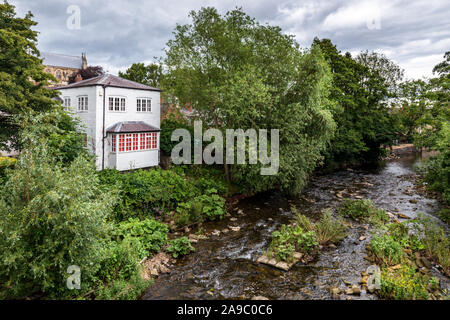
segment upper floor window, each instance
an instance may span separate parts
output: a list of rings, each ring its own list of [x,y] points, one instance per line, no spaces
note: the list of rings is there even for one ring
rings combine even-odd
[[[126,99],[122,97],[109,97],[109,111],[126,111]]]
[[[77,110],[80,111],[87,111],[88,109],[88,97],[86,96],[79,96],[78,99],[78,106]]]
[[[151,99],[149,98],[138,98],[137,101],[137,107],[136,111],[139,112],[151,112]]]
[[[64,108],[67,112],[70,109],[71,105],[71,98],[69,97],[64,97],[64,101],[63,106],[64,104]]]

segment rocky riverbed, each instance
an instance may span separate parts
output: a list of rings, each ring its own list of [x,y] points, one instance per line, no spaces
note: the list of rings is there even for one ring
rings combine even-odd
[[[195,252],[177,261],[170,267],[170,271],[159,275],[152,286],[144,293],[142,299],[250,299],[255,297],[275,299],[377,299],[376,295],[365,290],[361,283],[367,276],[366,270],[372,264],[367,259],[366,246],[371,238],[371,228],[368,224],[350,223],[350,235],[339,244],[324,248],[316,260],[305,264],[299,262],[286,272],[256,261],[270,244],[272,232],[293,218],[289,207],[294,204],[300,212],[314,219],[322,209],[338,207],[343,198],[371,199],[376,206],[384,209],[395,219],[402,220],[416,217],[419,212],[433,217],[440,208],[438,201],[417,192],[414,187],[414,176],[413,166],[419,160],[415,155],[383,163],[379,168],[368,170],[345,170],[326,175],[314,177],[300,197],[296,199],[289,199],[279,192],[269,192],[239,201],[222,221],[203,224],[200,235],[194,235],[198,230],[194,228],[190,237],[194,241]],[[441,287],[449,288],[449,279],[432,267],[430,271],[441,280]]]

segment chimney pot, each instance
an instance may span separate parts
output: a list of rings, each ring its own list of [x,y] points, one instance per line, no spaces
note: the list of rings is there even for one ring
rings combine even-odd
[[[77,74],[75,78],[75,82],[79,82],[83,80],[82,76],[79,74]]]

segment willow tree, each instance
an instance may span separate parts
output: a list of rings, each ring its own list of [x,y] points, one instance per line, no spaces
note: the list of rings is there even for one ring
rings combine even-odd
[[[215,8],[202,8],[199,12],[190,12],[191,24],[177,25],[174,34],[174,38],[167,43],[165,65],[167,69],[163,79],[163,88],[176,98],[174,102],[183,105],[190,102],[204,124],[221,130],[230,129],[280,129],[280,168],[277,175],[269,176],[260,176],[259,165],[224,165],[227,177],[250,191],[258,191],[271,188],[277,185],[288,191],[298,192],[305,185],[308,175],[321,160],[321,153],[327,145],[334,128],[334,123],[329,111],[331,104],[327,98],[331,79],[328,67],[318,47],[302,51],[292,36],[283,34],[279,27],[260,24],[240,9],[236,9],[221,16]]]

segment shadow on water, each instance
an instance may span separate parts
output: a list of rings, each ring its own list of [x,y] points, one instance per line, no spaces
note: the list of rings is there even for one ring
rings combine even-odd
[[[357,284],[361,277],[360,274],[371,264],[363,258],[366,254],[365,246],[370,239],[370,232],[361,224],[355,224],[350,230],[350,235],[335,248],[331,248],[322,252],[317,260],[307,265],[297,264],[288,273],[260,264],[255,261],[268,246],[271,240],[271,233],[282,224],[288,223],[291,218],[290,205],[294,205],[303,213],[314,219],[318,218],[320,211],[325,208],[338,208],[341,199],[338,195],[345,197],[368,198],[377,206],[392,212],[400,212],[411,217],[416,217],[419,211],[427,215],[432,215],[439,210],[439,204],[433,199],[427,198],[415,192],[413,182],[413,165],[421,162],[417,155],[397,160],[384,162],[379,167],[362,170],[345,170],[313,178],[299,199],[288,199],[278,192],[265,193],[240,201],[236,206],[245,214],[239,214],[235,209],[231,215],[237,219],[232,222],[228,216],[223,221],[204,224],[204,229],[209,238],[195,244],[195,252],[177,261],[170,273],[161,275],[145,293],[142,299],[231,299],[250,298],[258,295],[273,299],[331,299],[329,288],[337,286],[345,289],[345,281]],[[360,296],[352,296],[352,299],[376,299],[376,295],[366,294],[364,290]],[[214,229],[221,230],[228,229],[228,232],[215,236],[210,234]],[[238,226],[242,229],[237,232],[230,231],[228,226]],[[367,238],[362,241],[358,240],[362,236]]]

